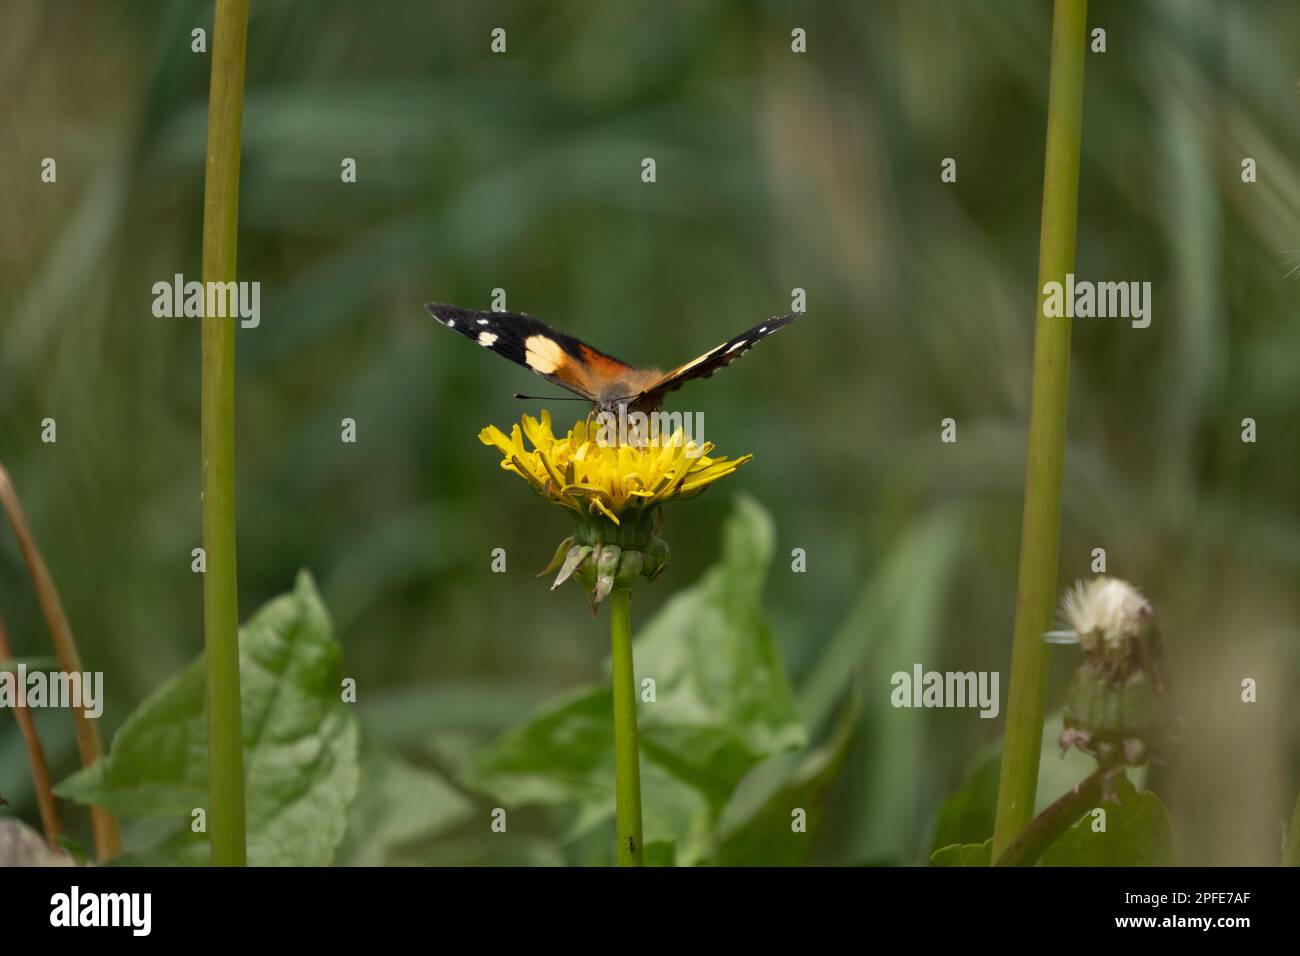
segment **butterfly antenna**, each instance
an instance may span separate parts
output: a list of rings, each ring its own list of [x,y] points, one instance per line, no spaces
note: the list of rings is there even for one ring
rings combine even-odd
[[[558,396],[536,396],[519,393],[514,393],[513,397],[517,399],[526,400],[555,401],[578,401],[587,402],[590,400],[580,397]]]

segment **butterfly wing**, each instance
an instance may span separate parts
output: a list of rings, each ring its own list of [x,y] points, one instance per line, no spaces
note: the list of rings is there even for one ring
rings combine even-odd
[[[756,343],[798,319],[804,313],[792,313],[771,319],[739,334],[693,360],[668,372],[635,397],[633,404],[639,407],[657,407],[665,394],[695,379],[706,378],[744,354]]]
[[[429,303],[425,309],[439,322],[555,384],[594,402],[609,392],[616,382],[636,380],[642,373],[618,359],[597,350],[575,338],[560,332],[525,314],[506,312],[480,312],[438,303]]]

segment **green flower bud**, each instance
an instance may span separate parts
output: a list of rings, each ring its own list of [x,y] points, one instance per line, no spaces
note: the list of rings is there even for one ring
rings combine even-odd
[[[1075,672],[1067,691],[1064,712],[1065,733],[1062,737],[1063,750],[1072,744],[1097,757],[1102,766],[1108,768],[1122,762],[1135,767],[1145,763],[1152,752],[1161,750],[1166,741],[1169,723],[1165,698],[1152,676],[1140,665],[1117,679],[1103,665],[1092,659],[1085,659]]]
[[[650,509],[625,511],[617,524],[600,514],[575,513],[574,534],[559,544],[553,558],[539,576],[558,571],[552,585],[553,590],[571,578],[586,591],[591,611],[616,588],[632,588],[640,576],[653,580],[663,573],[669,559],[669,546],[658,534],[662,524],[662,514],[658,506]]]

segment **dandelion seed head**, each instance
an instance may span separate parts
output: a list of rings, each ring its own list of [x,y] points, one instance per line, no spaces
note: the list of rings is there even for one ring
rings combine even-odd
[[[1074,588],[1065,593],[1062,603],[1062,613],[1069,624],[1078,635],[1083,648],[1090,652],[1122,653],[1134,642],[1140,639],[1143,623],[1150,610],[1150,604],[1134,586],[1121,579],[1104,576],[1100,576],[1086,582],[1077,582]]]

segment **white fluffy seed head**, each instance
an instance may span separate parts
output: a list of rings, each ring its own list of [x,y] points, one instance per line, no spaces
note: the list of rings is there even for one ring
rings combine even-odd
[[[1062,612],[1071,628],[1077,633],[1084,649],[1092,653],[1123,654],[1132,644],[1140,639],[1144,621],[1150,611],[1150,605],[1135,587],[1122,579],[1100,576],[1086,582],[1077,582],[1074,588],[1065,593],[1062,603]]]

